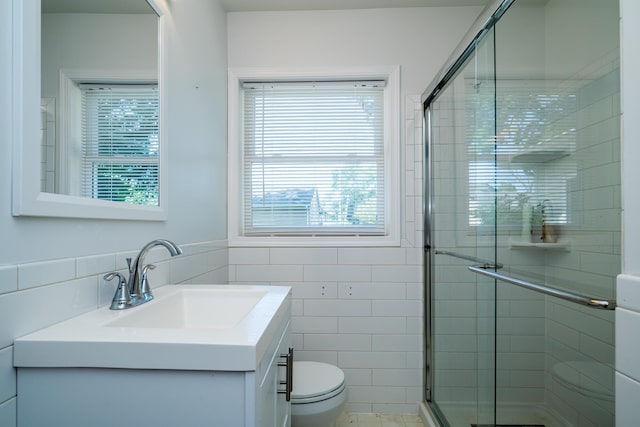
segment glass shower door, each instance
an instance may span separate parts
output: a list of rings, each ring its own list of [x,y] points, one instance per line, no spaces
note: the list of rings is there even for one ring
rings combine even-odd
[[[492,426],[525,427],[614,427],[614,333],[615,279],[620,270],[620,98],[618,29],[619,19],[618,0],[548,0],[540,2],[514,1],[467,51],[449,80],[426,105],[427,131],[427,238],[430,287],[427,400],[444,427]]]
[[[504,267],[499,273],[543,288],[524,288],[504,280],[497,280],[496,359],[496,424],[501,425],[587,426],[614,427],[613,369],[614,357],[614,311],[582,304],[580,299],[609,301],[615,299],[615,278],[620,270],[619,48],[618,41],[618,0],[552,0],[541,3],[515,1],[495,25],[496,67],[496,231],[497,259]]]
[[[429,179],[432,204],[431,220],[432,236],[431,245],[436,248],[431,257],[433,315],[432,319],[431,354],[433,359],[430,364],[432,406],[444,425],[455,427],[495,425],[495,280],[471,273],[467,267],[471,264],[493,265],[496,256],[494,194],[493,185],[495,118],[494,109],[495,99],[493,35],[490,31],[477,41],[457,76],[444,88],[427,113],[432,143],[428,151],[432,160]],[[476,198],[469,198],[471,188],[480,190]]]

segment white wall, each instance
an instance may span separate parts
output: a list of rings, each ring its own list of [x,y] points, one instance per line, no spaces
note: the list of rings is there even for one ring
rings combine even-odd
[[[74,14],[43,14],[41,19],[42,39],[42,61],[41,65],[42,87],[42,97],[58,97],[59,69],[143,70],[156,68],[158,56],[157,19],[154,14],[145,15],[141,14],[126,15],[114,14]]]
[[[418,8],[410,9],[347,10],[341,11],[230,13],[228,17],[229,66],[286,70],[329,68],[361,69],[370,66],[401,66],[402,132],[401,148],[402,158],[402,246],[386,248],[329,247],[317,248],[229,248],[230,283],[284,283],[293,287],[293,340],[297,360],[317,360],[336,364],[345,371],[348,390],[347,410],[355,412],[416,412],[416,403],[422,400],[423,366],[422,241],[422,173],[421,108],[419,95],[433,78],[480,10],[476,8]]]
[[[157,286],[170,282],[224,282],[228,278],[226,239],[226,15],[217,2],[209,0],[191,0],[187,2],[166,2],[169,8],[166,26],[168,34],[165,47],[167,64],[165,109],[166,107],[169,180],[168,220],[161,222],[91,220],[15,217],[11,216],[11,130],[12,10],[10,1],[0,1],[0,153],[0,234],[2,241],[0,252],[0,426],[15,426],[16,389],[15,372],[12,366],[12,343],[14,338],[108,303],[114,290],[100,279],[105,272],[126,267],[124,257],[134,255],[148,240],[163,237],[185,246],[186,255],[166,262],[163,251],[154,252],[148,260],[160,262],[161,266],[153,272],[152,282]]]

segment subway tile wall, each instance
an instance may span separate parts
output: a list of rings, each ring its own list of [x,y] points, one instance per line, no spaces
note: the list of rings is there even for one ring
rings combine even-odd
[[[131,251],[16,265],[0,266],[0,426],[16,426],[16,371],[13,367],[13,340],[18,337],[97,308],[110,304],[117,284],[103,281],[102,275],[116,269],[124,274],[126,270],[126,257],[135,257],[138,251]],[[151,250],[146,259],[158,266],[149,275],[152,287],[157,288],[169,283],[228,283],[228,252],[226,240],[181,245],[185,254],[172,259],[164,249],[158,248]]]
[[[405,100],[402,158],[402,242],[400,247],[248,248],[229,248],[229,265],[230,283],[243,284],[288,285],[293,287],[293,308],[292,331],[297,360],[314,360],[335,364],[345,371],[348,390],[347,412],[415,413],[421,400],[424,369],[423,355],[422,224],[422,110],[419,96],[408,96]]]

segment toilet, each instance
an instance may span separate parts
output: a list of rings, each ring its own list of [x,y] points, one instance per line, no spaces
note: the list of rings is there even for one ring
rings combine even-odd
[[[338,416],[342,413],[346,400],[347,393],[344,381],[344,373],[340,368],[326,363],[309,361],[294,361],[293,366],[293,386],[291,396],[291,405],[292,427],[329,427],[333,425]]]
[[[613,412],[614,398],[614,391],[589,378],[611,379],[615,368],[611,365],[596,362],[578,361],[567,361],[554,364],[551,371],[552,378],[559,385],[569,394],[579,395],[592,399],[588,401],[590,405],[594,401],[605,407],[610,407]]]

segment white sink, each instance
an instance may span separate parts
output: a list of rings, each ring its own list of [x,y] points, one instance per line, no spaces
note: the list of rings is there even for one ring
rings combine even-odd
[[[86,367],[109,368],[247,371],[256,370],[260,359],[282,320],[291,316],[290,287],[273,286],[198,285],[167,285],[154,290],[154,299],[140,306],[124,310],[111,310],[106,306],[17,339],[14,344],[14,367]]]
[[[263,289],[181,289],[167,297],[160,300],[156,299],[137,308],[129,309],[125,315],[105,324],[106,327],[192,329],[227,329],[235,327],[256,305],[268,292]]]

